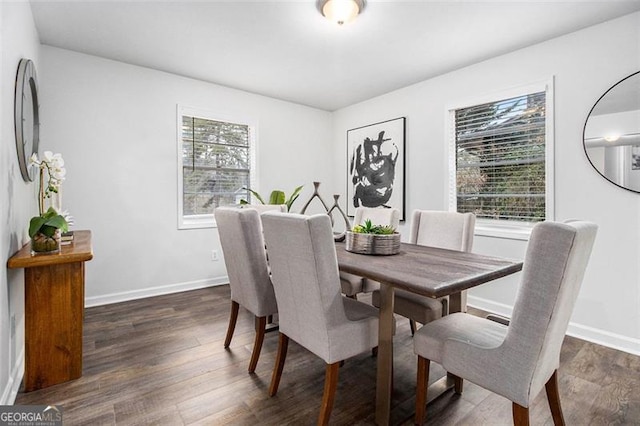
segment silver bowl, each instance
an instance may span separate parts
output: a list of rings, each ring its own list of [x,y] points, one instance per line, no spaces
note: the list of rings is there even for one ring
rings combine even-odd
[[[346,231],[346,250],[354,253],[374,255],[393,255],[399,253],[400,249],[400,233],[396,232],[384,235],[378,234],[355,233],[351,231]]]

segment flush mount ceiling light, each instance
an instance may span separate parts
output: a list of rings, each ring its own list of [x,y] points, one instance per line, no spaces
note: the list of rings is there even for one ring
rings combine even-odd
[[[365,5],[365,0],[317,0],[317,6],[323,16],[339,25],[352,21],[359,13],[361,13]]]

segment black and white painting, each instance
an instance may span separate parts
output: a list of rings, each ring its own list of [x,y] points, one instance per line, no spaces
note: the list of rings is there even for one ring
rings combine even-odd
[[[631,169],[634,170],[640,170],[640,146],[633,146],[632,149],[632,154]]]
[[[348,173],[347,196],[347,215],[354,216],[356,207],[372,207],[395,208],[399,209],[401,220],[404,220],[404,161],[405,139],[405,118],[402,117],[346,131],[347,133],[347,161]]]

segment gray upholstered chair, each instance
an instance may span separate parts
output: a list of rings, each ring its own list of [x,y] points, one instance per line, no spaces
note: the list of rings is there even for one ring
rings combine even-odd
[[[397,229],[399,225],[400,211],[395,208],[376,208],[358,207],[355,212],[353,226],[363,224],[367,219],[371,220],[373,224],[380,225],[388,225]],[[372,280],[344,272],[340,272],[340,277],[342,292],[349,297],[355,299],[358,293],[367,293],[375,290],[379,288],[379,283]]]
[[[330,218],[325,214],[309,216],[268,212],[262,216],[265,237],[279,314],[279,345],[269,393],[273,397],[277,392],[285,361],[289,339],[293,340],[324,360],[326,364],[324,392],[318,424],[327,424],[330,416],[337,386],[338,370],[341,361],[371,349],[378,345],[378,310],[369,305],[341,296],[339,272]]]
[[[287,208],[286,204],[243,204],[238,207],[244,209],[252,209],[256,210],[261,214],[268,211],[275,211],[286,212]]]
[[[440,211],[415,210],[412,214],[412,218],[410,234],[410,243],[447,249],[468,252],[472,250],[475,222],[475,215],[468,213],[463,213]],[[425,324],[436,319],[440,318],[448,313],[448,297],[433,299],[402,290],[395,290],[394,312],[410,319],[411,333],[415,333],[415,322]],[[372,302],[374,306],[379,307],[380,303],[379,291],[374,291],[372,295]],[[461,310],[466,312],[466,290],[462,294],[462,303]]]
[[[265,334],[267,322],[267,318],[277,313],[277,307],[275,296],[268,269],[261,223],[259,212],[254,208],[219,207],[214,212],[227,271],[231,290],[231,312],[224,347],[228,348],[231,342],[237,320],[240,305],[254,314],[256,332],[253,351],[248,370],[251,374],[255,371]],[[276,209],[280,210],[280,206],[268,206]]]
[[[525,257],[522,278],[509,326],[467,314],[455,313],[425,325],[414,335],[414,349],[418,357],[418,376],[415,423],[420,425],[424,422],[426,394],[430,361],[435,361],[456,377],[456,392],[461,393],[463,378],[512,400],[514,425],[529,425],[528,406],[545,386],[555,425],[564,424],[558,391],[557,376],[561,346],[590,255],[597,230],[596,224],[580,221],[572,221],[567,223],[544,222],[536,225],[532,232]]]

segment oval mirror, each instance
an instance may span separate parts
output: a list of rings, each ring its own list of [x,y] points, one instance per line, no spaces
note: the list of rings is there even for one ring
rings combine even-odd
[[[39,109],[37,83],[35,67],[33,62],[30,59],[22,58],[19,63],[16,79],[14,109],[14,118],[16,145],[18,160],[20,169],[23,179],[27,182],[33,181],[37,172],[36,168],[29,167],[28,160],[31,155],[38,152],[39,140]]]
[[[586,154],[594,168],[604,177],[617,186],[640,193],[640,71],[623,79],[612,87],[600,97],[591,110],[584,127],[584,146]]]

